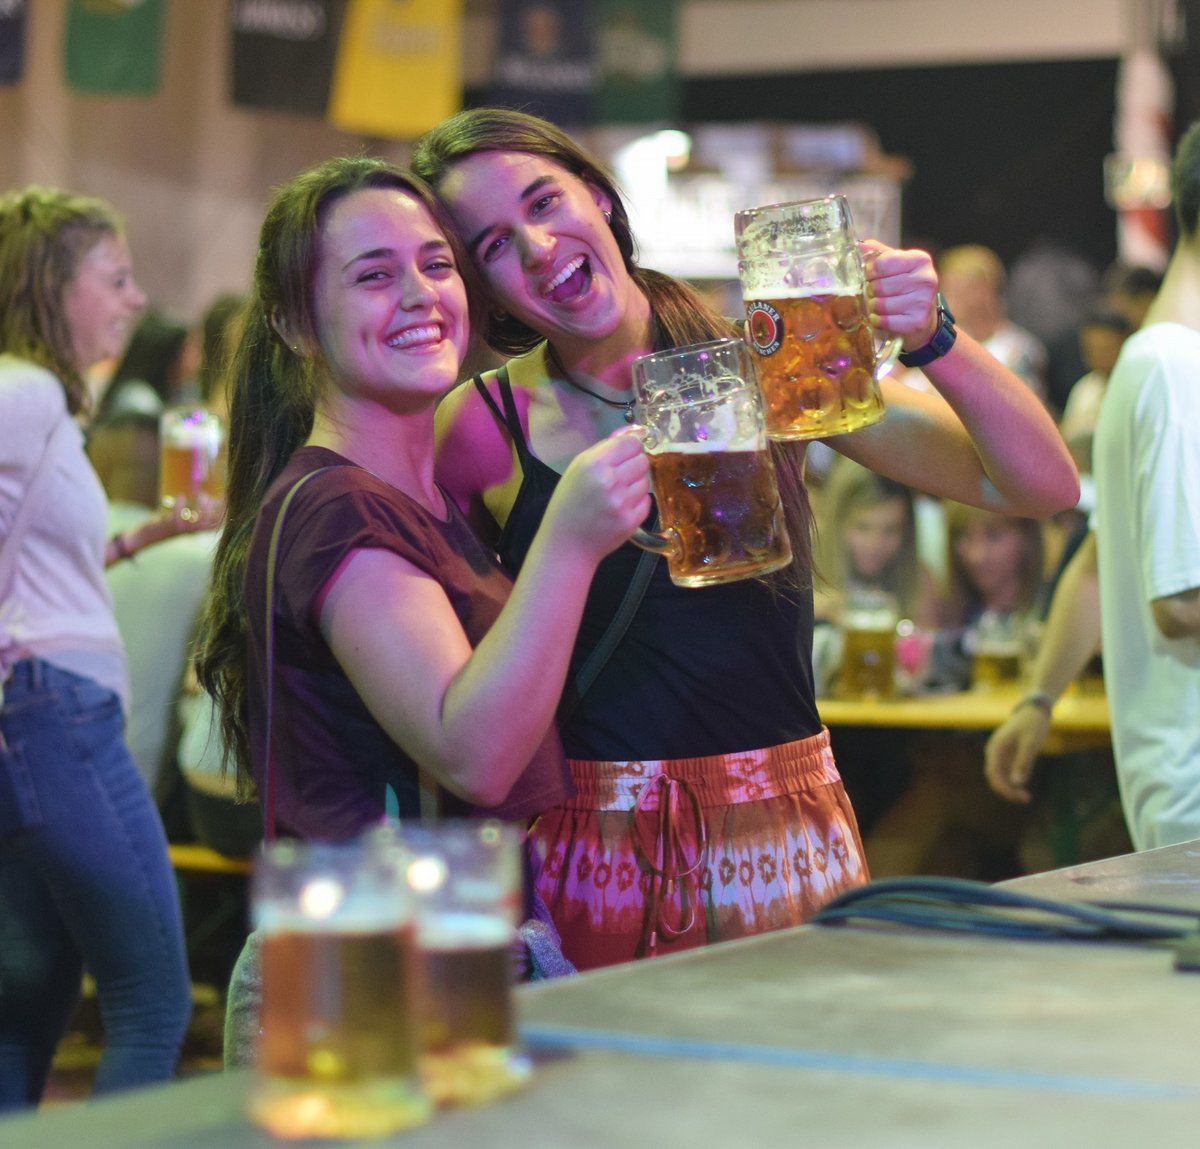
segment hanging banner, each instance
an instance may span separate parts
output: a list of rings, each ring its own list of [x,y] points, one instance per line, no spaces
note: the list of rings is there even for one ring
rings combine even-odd
[[[462,106],[462,0],[350,0],[338,48],[328,109],[328,120],[343,131],[391,139],[414,139]]]
[[[69,0],[64,37],[65,72],[68,84],[81,91],[94,94],[152,95],[159,86],[163,12],[163,0]]]
[[[596,79],[594,21],[591,0],[500,0],[498,7],[498,44],[488,102],[532,112],[563,126],[583,126],[593,123]]]
[[[0,85],[9,85],[17,83],[21,79],[24,57],[24,46],[25,0],[0,0]]]
[[[228,10],[230,23],[232,100],[238,106],[324,116],[327,109],[337,49],[346,8],[346,0],[231,0]]]
[[[672,122],[677,119],[680,100],[680,85],[676,65],[677,55],[678,17],[676,0],[658,0],[653,4],[631,0],[602,0],[598,33],[598,84],[596,102],[597,122],[608,124],[630,124]]]

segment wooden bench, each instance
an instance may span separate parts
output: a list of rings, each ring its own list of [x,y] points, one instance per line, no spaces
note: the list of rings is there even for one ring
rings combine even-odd
[[[227,857],[200,843],[170,843],[169,854],[176,877],[185,930],[185,941],[194,979],[213,986],[223,995],[230,969],[247,931],[247,880],[252,868],[252,860]]]

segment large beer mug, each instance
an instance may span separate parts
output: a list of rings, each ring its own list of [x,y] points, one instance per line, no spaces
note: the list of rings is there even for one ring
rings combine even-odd
[[[492,820],[449,820],[415,825],[404,823],[400,829],[406,883],[417,897],[420,980],[419,1008],[422,1074],[427,1091],[437,1104],[478,1104],[500,1097],[523,1085],[531,1075],[531,1062],[518,1050],[513,992],[516,929],[523,904],[523,835],[514,827]]]
[[[683,587],[697,587],[761,575],[786,567],[792,557],[752,359],[743,341],[724,339],[640,357],[633,365],[636,419],[646,428],[645,446],[650,458],[652,484],[658,506],[661,535],[639,530],[632,539],[637,545],[666,554],[671,581]]]
[[[160,503],[166,509],[181,508],[184,518],[197,513],[203,495],[217,503],[223,498],[225,487],[225,437],[222,422],[215,413],[202,407],[183,406],[165,408],[160,420]]]
[[[879,340],[870,323],[865,272],[845,197],[831,196],[823,199],[761,206],[735,213],[735,233],[746,318],[746,334],[757,355],[758,375],[763,392],[768,436],[775,439],[810,439],[846,433],[880,421],[885,411],[877,380],[890,370],[900,349],[900,339]]]
[[[256,860],[252,888],[252,915],[262,938],[262,996],[257,1071],[248,1102],[252,1121],[284,1138],[359,1138],[384,1135],[423,1122],[433,1109],[420,1083],[416,992],[418,957],[413,896],[398,878],[392,860],[365,840],[341,845],[289,842],[272,845]]]

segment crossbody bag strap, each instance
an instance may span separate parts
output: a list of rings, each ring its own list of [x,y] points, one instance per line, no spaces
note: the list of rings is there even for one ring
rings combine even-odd
[[[277,553],[286,514],[299,490],[315,476],[345,464],[332,464],[309,472],[296,481],[284,497],[276,517],[269,543],[267,559],[266,590],[265,670],[266,678],[266,693],[265,742],[266,761],[264,775],[263,813],[264,817],[264,840],[269,843],[276,840],[275,798],[275,766],[273,740],[273,700],[275,691],[274,652],[275,623],[274,617],[275,588],[277,572]]]
[[[562,698],[556,714],[556,719],[560,727],[568,721],[616,649],[632,621],[646,592],[658,555],[649,551],[642,551],[635,569],[621,602],[600,641],[582,665],[573,683],[573,691]],[[653,529],[657,529],[657,519]]]
[[[264,837],[267,842],[274,842],[276,835],[275,800],[276,780],[273,740],[273,700],[275,689],[274,660],[274,607],[278,549],[286,513],[301,487],[315,476],[347,464],[331,464],[305,474],[290,488],[280,506],[269,542],[267,561],[265,665],[267,680],[265,734],[266,762],[263,799]],[[425,771],[418,768],[419,807],[422,820],[435,820],[441,816],[441,791],[435,780]],[[388,784],[384,802],[386,814],[399,816],[399,801],[392,787]]]

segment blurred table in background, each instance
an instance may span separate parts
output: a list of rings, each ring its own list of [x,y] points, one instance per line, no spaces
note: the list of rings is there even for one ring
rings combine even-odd
[[[990,732],[1002,723],[1025,692],[1018,687],[1011,690],[974,691],[867,700],[824,698],[817,702],[822,721],[829,727],[876,727],[902,729],[947,730]],[[1069,691],[1054,705],[1051,732],[1043,753],[1056,754],[1111,745],[1107,698],[1101,693]]]

